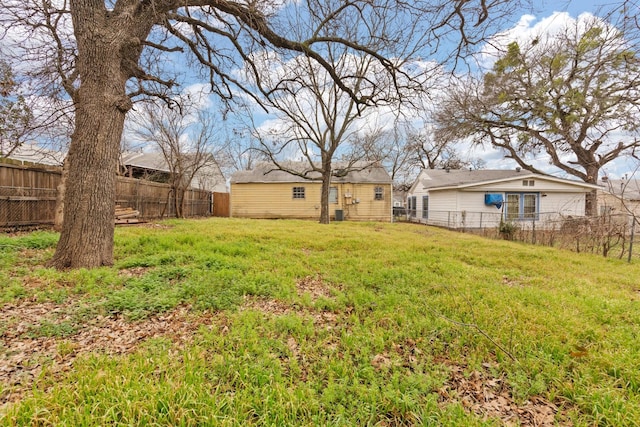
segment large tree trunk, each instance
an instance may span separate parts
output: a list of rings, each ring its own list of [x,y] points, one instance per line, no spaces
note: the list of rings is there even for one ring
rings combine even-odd
[[[97,91],[92,94],[86,94],[89,99],[83,99],[76,109],[76,130],[73,135],[69,155],[70,166],[64,203],[64,220],[61,234],[52,263],[57,268],[95,267],[113,264],[113,246],[116,172],[120,141],[124,120],[124,113],[104,99],[103,92]]]
[[[131,107],[131,102],[125,92],[126,79],[121,69],[121,45],[124,35],[108,29],[108,15],[103,3],[90,0],[77,0],[71,3],[74,29],[78,45],[77,66],[81,82],[75,97],[75,130],[71,138],[69,154],[69,173],[64,201],[64,220],[60,238],[51,265],[57,268],[95,267],[113,264],[113,246],[116,176],[120,143],[126,113]]]
[[[597,190],[593,190],[585,194],[585,216],[598,216],[597,195]],[[585,181],[589,184],[597,185],[598,178],[599,172],[599,167],[593,165],[586,168],[587,175],[587,179]],[[593,162],[595,165],[595,158]]]
[[[329,193],[331,182],[331,177],[332,171],[330,162],[323,162],[322,182],[321,193],[321,205],[320,224],[330,224],[329,199]]]

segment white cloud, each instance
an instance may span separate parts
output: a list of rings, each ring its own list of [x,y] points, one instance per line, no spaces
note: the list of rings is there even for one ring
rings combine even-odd
[[[582,13],[577,18],[573,18],[568,12],[553,12],[553,14],[538,20],[535,16],[527,14],[522,16],[515,26],[507,30],[498,33],[487,41],[480,51],[478,58],[480,66],[484,69],[490,69],[498,58],[504,55],[507,47],[510,43],[515,42],[522,46],[528,45],[534,40],[547,40],[567,30],[577,29],[579,31],[590,21],[594,19],[600,19],[588,12]],[[602,21],[604,27],[609,27],[609,25]],[[544,42],[539,44],[544,47]]]

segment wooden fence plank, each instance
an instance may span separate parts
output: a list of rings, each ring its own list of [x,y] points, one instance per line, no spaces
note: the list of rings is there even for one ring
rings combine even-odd
[[[230,200],[229,193],[225,193],[213,192],[213,216],[218,217],[230,217]]]
[[[57,189],[61,176],[61,168],[48,166],[20,165],[0,162],[0,227],[6,227],[45,224],[53,224]],[[175,209],[171,185],[118,176],[116,186],[116,203],[123,208],[130,208],[141,213],[137,219],[146,220],[175,217]],[[189,217],[212,216],[212,192],[196,189],[188,189],[185,195],[184,216]]]

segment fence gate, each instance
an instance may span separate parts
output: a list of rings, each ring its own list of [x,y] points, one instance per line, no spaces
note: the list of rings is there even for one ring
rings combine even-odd
[[[230,200],[229,193],[225,193],[213,192],[213,217],[230,217]]]

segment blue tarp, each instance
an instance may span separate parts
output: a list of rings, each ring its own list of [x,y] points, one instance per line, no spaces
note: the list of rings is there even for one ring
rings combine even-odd
[[[485,205],[493,205],[500,209],[504,201],[503,199],[503,195],[499,193],[488,193],[486,194],[485,195]]]

